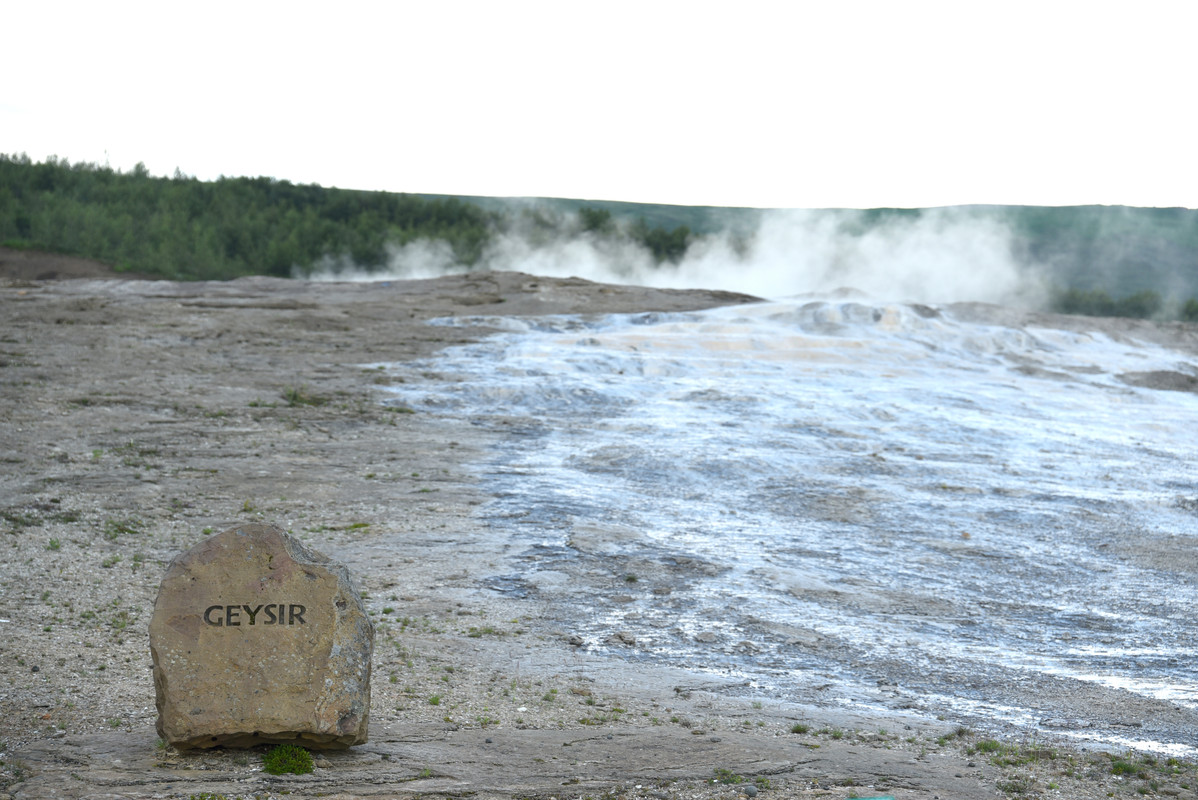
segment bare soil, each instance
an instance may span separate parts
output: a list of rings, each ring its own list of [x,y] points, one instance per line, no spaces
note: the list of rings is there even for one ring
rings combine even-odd
[[[536,602],[501,596],[480,585],[504,549],[475,517],[482,502],[473,467],[505,434],[464,420],[436,419],[381,403],[385,378],[368,365],[431,356],[449,346],[487,335],[485,327],[428,327],[433,317],[696,309],[752,299],[728,293],[654,290],[497,272],[411,282],[318,284],[263,278],[194,284],[128,279],[95,264],[0,250],[0,740],[0,799],[55,797],[481,797],[770,798],[892,795],[898,798],[1081,797],[1130,796],[1140,790],[1195,798],[1195,766],[1128,755],[1133,771],[1115,775],[1116,754],[1086,753],[1043,742],[983,740],[946,719],[864,717],[838,709],[752,699],[731,685],[680,670],[587,653],[571,634],[542,623]],[[262,770],[261,751],[227,750],[179,754],[157,743],[147,628],[160,577],[173,555],[239,521],[273,521],[351,568],[376,622],[371,742],[345,752],[318,754],[315,773],[273,777]]]

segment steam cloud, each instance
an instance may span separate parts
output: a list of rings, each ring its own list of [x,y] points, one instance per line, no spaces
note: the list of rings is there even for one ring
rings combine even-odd
[[[748,234],[726,233],[696,238],[679,264],[657,264],[648,250],[630,238],[581,233],[546,236],[543,228],[515,228],[492,238],[478,264],[468,267],[457,262],[447,242],[422,240],[390,248],[387,268],[367,272],[345,259],[325,259],[309,277],[314,280],[377,280],[425,278],[476,270],[509,270],[549,277],[578,277],[601,282],[668,288],[720,289],[773,298],[855,289],[877,300],[934,303],[977,301],[1031,306],[1042,293],[1031,265],[1021,264],[1013,252],[1010,229],[976,209],[946,208],[867,224],[856,211],[765,211],[756,230]]]

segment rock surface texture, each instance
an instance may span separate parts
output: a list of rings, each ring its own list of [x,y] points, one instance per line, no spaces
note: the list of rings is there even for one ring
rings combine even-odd
[[[367,742],[373,627],[346,568],[313,551],[274,525],[249,524],[233,527],[202,542],[172,561],[161,584],[149,630],[160,737],[177,748],[246,747],[265,743],[294,742],[312,748],[343,748]]]

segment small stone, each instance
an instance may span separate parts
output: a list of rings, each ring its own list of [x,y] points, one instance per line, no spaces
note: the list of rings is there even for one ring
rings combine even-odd
[[[313,763],[315,767],[323,769],[328,769],[333,766],[331,762],[324,758],[316,758]]]
[[[493,743],[492,739],[490,738],[486,738],[485,741],[486,744],[490,744]]]
[[[158,715],[157,730],[164,741],[177,748],[248,747],[271,743],[290,743],[313,749],[344,748],[367,741],[373,626],[345,567],[306,547],[275,525],[247,524],[206,539],[172,561],[162,581],[149,628]]]
[[[748,797],[754,797],[759,793],[755,786],[751,785],[745,785],[742,790],[744,794]]]

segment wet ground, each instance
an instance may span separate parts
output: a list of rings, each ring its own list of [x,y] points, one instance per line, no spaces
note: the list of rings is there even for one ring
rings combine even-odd
[[[504,441],[479,468],[493,500],[481,510],[492,531],[508,543],[510,572],[489,578],[493,591],[542,600],[591,650],[693,667],[746,681],[746,690],[852,708],[924,710],[1000,729],[1050,730],[1084,740],[1190,754],[1198,735],[1198,590],[1194,585],[1198,488],[1188,460],[1198,449],[1198,395],[1173,388],[1198,374],[1193,354],[1103,333],[969,321],[969,310],[836,301],[775,303],[680,314],[481,321],[508,331],[394,373],[423,376],[396,388],[396,402],[504,432]]]

